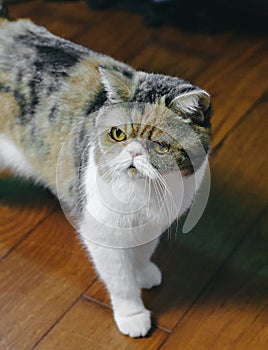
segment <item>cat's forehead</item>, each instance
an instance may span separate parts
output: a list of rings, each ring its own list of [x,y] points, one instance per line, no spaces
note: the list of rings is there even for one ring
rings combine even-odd
[[[146,124],[140,123],[126,123],[128,124],[123,124],[118,126],[120,129],[124,131],[129,138],[136,138],[148,140],[158,140],[163,139],[166,133],[166,131],[162,128],[153,124],[147,123]]]
[[[161,103],[156,104],[126,103],[110,106],[103,112],[103,111],[98,115],[96,124],[99,137],[105,136],[105,141],[110,132],[113,127],[117,127],[123,131],[126,135],[128,140],[136,138],[144,140],[159,142],[163,142],[174,145],[174,147],[185,148],[187,149],[200,144],[200,136],[207,145],[208,134],[204,131],[203,133],[195,129],[184,119],[179,115],[176,114]],[[107,140],[110,140],[109,136]]]
[[[164,129],[168,126],[170,119],[174,119],[176,116],[166,107],[159,104],[126,103],[113,106],[110,106],[105,110],[100,113],[97,118],[96,125],[99,129],[104,131],[105,129],[116,126],[120,127],[124,126],[125,131],[130,131],[140,136],[147,135],[152,132],[160,134],[162,129]]]

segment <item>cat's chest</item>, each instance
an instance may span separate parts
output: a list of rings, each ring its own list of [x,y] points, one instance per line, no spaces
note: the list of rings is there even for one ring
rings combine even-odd
[[[105,181],[102,177],[98,175],[95,164],[91,164],[88,169],[86,191],[87,204],[86,205],[86,211],[98,218],[98,220],[108,223],[113,226],[124,227],[134,227],[145,222],[155,214],[159,204],[157,194],[149,182],[143,179],[131,180],[126,177],[122,177],[116,181],[110,182]]]

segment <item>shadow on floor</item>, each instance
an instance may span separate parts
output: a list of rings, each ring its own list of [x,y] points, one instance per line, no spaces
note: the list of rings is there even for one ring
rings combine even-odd
[[[29,181],[24,180],[8,175],[4,175],[0,177],[0,203],[10,206],[23,206],[32,207],[47,205],[51,201],[56,200],[54,196],[47,190],[40,186],[36,185]]]

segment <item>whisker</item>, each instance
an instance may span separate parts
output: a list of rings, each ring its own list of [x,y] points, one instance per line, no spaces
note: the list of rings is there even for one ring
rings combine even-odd
[[[164,187],[165,185],[165,189],[167,192],[169,201],[172,211],[172,206],[175,210],[175,212],[177,211],[177,207],[173,196],[164,179],[161,174],[159,174],[159,178],[163,185]],[[170,216],[169,222],[170,220],[170,225],[168,229],[168,234],[169,238],[171,238],[170,236],[171,230],[171,226],[173,222]],[[178,216],[177,214],[176,217],[176,231],[178,227],[178,220],[177,222]]]
[[[161,200],[163,199],[164,210],[165,210],[168,220],[168,224],[169,224],[167,229],[168,231],[168,236],[170,232],[170,227],[172,223],[172,217],[171,215],[173,204],[176,211],[176,207],[174,199],[163,177],[156,170],[152,168],[151,170],[156,178],[157,179],[153,182],[158,200],[159,202],[159,196],[161,196]]]

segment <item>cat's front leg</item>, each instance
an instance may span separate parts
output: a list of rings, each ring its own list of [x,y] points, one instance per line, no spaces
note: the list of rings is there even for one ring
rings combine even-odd
[[[143,245],[133,248],[133,252],[135,261],[136,271],[136,278],[140,288],[150,289],[151,288],[160,285],[162,280],[162,275],[160,269],[150,259],[158,243],[159,239],[155,239],[155,240]]]
[[[97,271],[104,282],[109,292],[114,314],[115,321],[120,331],[124,334],[135,337],[145,336],[151,327],[150,311],[144,307],[141,297],[141,291],[136,279],[135,272],[135,268],[132,249],[116,249],[99,246],[89,242],[87,242],[87,246],[93,259]]]

